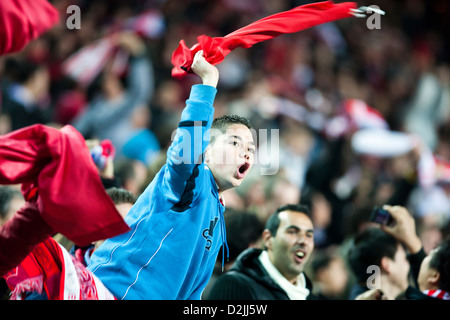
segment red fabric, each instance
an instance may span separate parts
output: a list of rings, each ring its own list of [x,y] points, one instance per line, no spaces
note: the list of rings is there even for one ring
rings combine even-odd
[[[62,300],[61,282],[64,260],[58,245],[52,238],[47,238],[46,240],[36,245],[30,254],[16,267],[4,275],[8,287],[12,290],[12,300],[17,300],[23,293],[28,292],[46,293],[50,300]]]
[[[4,226],[0,228],[0,275],[2,275],[19,264],[29,252],[33,249],[36,244],[41,242],[53,234],[53,229],[45,222],[40,214],[36,203],[27,202],[14,216],[13,219],[8,221]]]
[[[84,300],[115,299],[113,296],[98,279],[94,279],[94,275],[80,262],[76,258],[71,255],[52,238],[47,238],[46,240],[36,245],[27,257],[16,267],[4,275],[7,284],[11,291],[11,300],[19,300],[24,299],[26,293],[36,292],[40,294],[44,292],[49,300]]]
[[[171,60],[173,65],[172,76],[176,78],[180,78],[184,76],[189,72],[195,53],[203,49],[205,58],[208,62],[214,65],[218,64],[234,49],[238,47],[248,48],[259,42],[271,39],[280,35],[284,34],[297,32],[320,24],[329,22],[351,16],[350,9],[356,9],[356,3],[350,2],[335,4],[331,1],[327,1],[317,3],[309,4],[297,7],[293,9],[266,17],[237,30],[223,37],[217,37],[213,38],[203,35],[197,37],[198,43],[189,49],[182,39],[173,54]]]
[[[49,29],[59,21],[59,12],[46,0],[2,0],[0,3],[0,54],[5,54],[20,51],[31,40],[36,38],[45,31]]]
[[[22,183],[22,192],[28,202],[26,210],[21,210],[4,226],[0,230],[0,275],[16,266],[29,252],[33,245],[44,240],[52,233],[60,232],[79,246],[85,246],[93,242],[111,237],[130,230],[105,191],[94,163],[82,135],[69,124],[60,130],[38,124],[14,131],[0,138],[0,184],[13,184]],[[36,222],[40,227],[32,227]]]

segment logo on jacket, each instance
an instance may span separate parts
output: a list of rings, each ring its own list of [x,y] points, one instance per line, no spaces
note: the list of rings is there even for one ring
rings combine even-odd
[[[204,229],[202,233],[202,235],[206,240],[206,244],[205,248],[206,250],[210,250],[212,243],[213,233],[219,219],[217,216],[215,219],[210,221],[210,225],[209,228]]]

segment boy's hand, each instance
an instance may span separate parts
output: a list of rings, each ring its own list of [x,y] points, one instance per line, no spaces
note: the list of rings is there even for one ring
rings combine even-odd
[[[201,50],[195,54],[191,67],[192,71],[196,74],[201,78],[204,85],[208,85],[216,87],[218,82],[219,77],[219,73],[217,68],[205,60],[203,56],[203,51]]]

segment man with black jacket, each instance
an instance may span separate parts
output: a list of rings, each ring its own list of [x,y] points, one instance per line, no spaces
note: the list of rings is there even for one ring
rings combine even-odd
[[[303,300],[313,298],[311,282],[303,272],[304,265],[308,260],[314,248],[314,240],[313,236],[314,228],[310,218],[308,207],[301,205],[286,205],[277,209],[268,220],[262,235],[265,250],[252,248],[248,249],[241,254],[230,271],[220,277],[212,288],[209,295],[203,298],[209,300]]]

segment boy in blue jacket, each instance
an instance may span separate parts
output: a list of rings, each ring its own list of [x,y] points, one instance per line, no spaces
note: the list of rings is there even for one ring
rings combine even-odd
[[[247,119],[236,116],[224,116],[213,121],[214,110],[213,106],[219,75],[217,68],[207,62],[200,50],[194,57],[192,71],[201,78],[202,84],[193,85],[174,139],[168,150],[166,163],[139,198],[128,214],[125,220],[131,228],[129,232],[107,240],[93,254],[91,263],[88,267],[118,299],[200,299],[203,290],[211,276],[220,248],[223,247],[222,256],[227,249],[225,227],[223,214],[225,209],[222,194],[226,190],[240,185],[253,165],[255,148],[250,125]]]

